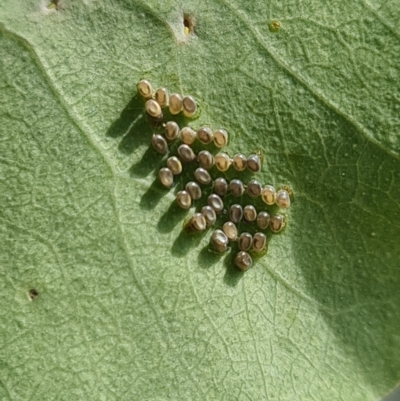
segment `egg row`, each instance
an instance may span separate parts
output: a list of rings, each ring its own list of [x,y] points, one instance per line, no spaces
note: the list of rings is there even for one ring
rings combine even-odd
[[[240,250],[245,251],[252,250],[256,252],[260,252],[264,250],[267,243],[267,239],[265,234],[261,232],[256,232],[253,237],[249,232],[244,232],[238,236],[238,230],[236,226],[233,222],[229,221],[224,223],[221,230],[215,230],[211,239],[211,245],[214,250],[218,252],[223,252],[227,250],[228,242],[232,242],[237,241]],[[184,228],[189,231],[195,231],[200,232],[215,224],[216,220],[216,214],[214,209],[209,205],[207,205],[202,207],[201,212],[193,214]],[[273,223],[270,227],[276,229],[278,225],[280,226],[277,232],[282,230],[283,215],[277,215],[272,218]]]
[[[230,207],[228,211],[228,216],[229,220],[226,224],[233,227],[243,219],[247,222],[255,222],[260,229],[270,228],[272,232],[277,233],[281,231],[285,225],[285,220],[283,215],[277,214],[271,218],[270,214],[266,211],[261,211],[257,213],[256,209],[251,205],[245,206],[243,210],[240,205],[235,204]],[[197,229],[194,231],[201,231],[210,225],[214,224],[216,220],[216,214],[222,213],[224,210],[224,204],[221,198],[215,194],[208,195],[207,201],[208,205],[203,207],[202,212],[206,220],[203,229]],[[195,182],[190,182],[186,185],[185,189],[178,192],[175,199],[179,207],[186,210],[192,206],[192,201],[201,198],[201,190]],[[208,214],[203,213],[203,209],[208,210],[212,209],[213,213],[207,212]]]
[[[180,93],[174,93],[170,94],[166,88],[161,88],[154,90],[150,82],[146,80],[141,80],[137,85],[138,92],[146,100],[145,109],[147,114],[151,117],[159,120],[163,118],[162,108],[168,107],[171,115],[176,115],[183,111],[183,114],[187,117],[191,117],[197,112],[197,107],[195,99],[191,96],[187,96],[183,97]]]
[[[228,140],[228,135],[226,131],[222,129],[219,129],[213,132],[211,130],[209,127],[203,127],[196,131],[189,127],[185,127],[180,131],[178,131],[178,135],[174,139],[180,138],[185,145],[188,146],[192,144],[196,138],[199,138],[201,142],[205,144],[209,143],[214,142],[215,146],[220,148],[226,145]],[[153,148],[160,154],[164,155],[169,151],[168,144],[166,140],[162,135],[158,134],[153,134],[151,141]],[[205,142],[206,139],[198,134],[207,132],[213,136],[210,142]],[[212,160],[212,166],[214,163],[214,159],[210,152],[204,151],[210,153]],[[173,139],[170,139],[166,136],[167,139],[171,141]],[[191,137],[190,141],[188,135],[192,136]]]
[[[222,230],[220,229],[215,230],[211,238],[210,242],[211,248],[217,252],[225,252],[228,248],[228,243],[236,241],[238,242],[238,246],[241,251],[249,251],[251,250],[257,253],[259,253],[266,249],[267,242],[267,238],[265,234],[261,232],[257,232],[253,235],[247,232],[242,233],[238,236],[237,228],[232,222],[228,222],[223,225]]]
[[[246,186],[240,179],[233,179],[228,183],[224,178],[220,177],[214,181],[213,189],[214,187],[214,192],[220,196],[225,196],[229,190],[232,195],[236,197],[242,196],[246,192],[250,197],[255,198],[261,197],[263,202],[268,205],[272,205],[276,204],[279,208],[284,209],[289,208],[291,203],[289,192],[285,189],[276,190],[272,185],[266,185],[262,186],[258,180],[255,179],[251,180]]]
[[[177,123],[173,121],[170,121],[164,124],[164,130],[165,138],[169,141],[180,139],[184,144],[190,145],[194,143],[197,138],[201,143],[207,145],[213,142],[216,147],[221,148],[227,145],[228,141],[228,135],[227,131],[221,128],[213,131],[210,127],[206,126],[201,127],[196,131],[190,127],[186,126],[180,129]]]
[[[189,163],[197,160],[201,168],[208,170],[212,168],[215,165],[218,170],[225,173],[231,165],[238,171],[242,171],[247,168],[254,173],[260,171],[261,167],[261,157],[257,154],[252,154],[247,157],[242,154],[237,154],[232,159],[225,153],[221,152],[213,156],[209,151],[205,150],[200,151],[197,155],[190,146],[186,144],[183,144],[178,147],[177,152],[181,161]],[[161,135],[155,134],[152,137],[152,146],[159,154],[166,154],[168,151],[168,146],[164,138]]]
[[[277,190],[271,185],[266,185],[263,187],[257,180],[253,179],[246,186],[240,179],[233,179],[228,183],[224,178],[220,177],[213,182],[213,191],[219,196],[225,196],[229,191],[233,196],[238,197],[242,196],[246,192],[250,197],[255,198],[260,196],[264,203],[268,205],[276,204],[279,208],[284,209],[290,207],[290,196],[288,191],[284,189]],[[168,188],[172,187],[174,180],[173,176],[182,173],[182,165],[177,157],[173,156],[167,159],[167,167],[164,167],[159,170],[159,179],[162,184]],[[199,166],[194,173],[194,177],[197,182],[191,182],[186,185],[198,186],[198,198],[192,198],[196,200],[201,197],[201,189],[197,183],[204,185],[209,185],[212,181],[211,174],[205,169]]]

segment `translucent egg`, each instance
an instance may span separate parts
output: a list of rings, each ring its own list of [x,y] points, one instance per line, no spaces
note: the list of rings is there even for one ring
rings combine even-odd
[[[276,197],[276,192],[275,188],[271,185],[266,185],[262,188],[261,193],[261,197],[264,203],[265,203],[268,205],[272,205],[275,203]]]
[[[193,200],[197,200],[201,198],[202,194],[201,188],[200,187],[196,182],[192,181],[191,181],[186,184],[185,188]]]
[[[192,128],[188,127],[183,127],[180,132],[180,137],[183,143],[190,145],[195,141],[196,137],[197,136],[195,131]]]
[[[162,112],[160,105],[154,100],[152,99],[150,99],[146,101],[145,106],[145,110],[147,114],[151,117],[159,119],[160,117],[161,119],[163,115]]]
[[[170,121],[165,124],[165,136],[168,141],[172,141],[178,138],[180,130],[179,131],[179,127],[177,123],[173,121]]]
[[[168,145],[164,137],[158,134],[153,134],[152,137],[151,142],[154,149],[160,154],[166,154],[168,151]]]
[[[258,213],[257,218],[257,226],[261,229],[265,229],[269,226],[270,222],[270,217],[269,213],[265,211],[262,211]]]
[[[152,86],[149,81],[145,80],[142,80],[138,82],[137,87],[139,94],[145,99],[150,99],[153,95],[153,90]]]
[[[214,191],[217,195],[221,196],[225,196],[228,190],[228,185],[227,181],[223,178],[219,177],[221,178],[217,178],[214,182]]]
[[[197,136],[200,141],[204,144],[208,144],[212,142],[214,138],[214,135],[212,130],[208,127],[202,127],[197,130]]]
[[[282,209],[289,208],[291,203],[289,194],[286,190],[282,189],[277,192],[275,202],[278,207]]]
[[[228,141],[228,134],[226,130],[222,129],[218,129],[214,131],[214,143],[216,147],[221,148],[227,145]]]
[[[251,234],[247,232],[243,232],[240,236],[238,240],[238,245],[240,250],[243,251],[247,251],[251,248],[252,242],[253,239]]]
[[[218,230],[215,230],[211,238],[210,244],[213,249],[218,252],[224,252],[227,250],[228,242],[229,242],[228,238],[225,233],[221,230],[217,229]]]
[[[211,206],[207,205],[202,207],[201,212],[205,218],[206,220],[207,226],[211,226],[211,225],[215,224],[216,220],[216,214],[214,210]]]
[[[195,213],[190,219],[188,224],[190,228],[194,229],[196,231],[204,231],[206,228],[207,227],[206,220],[202,213]]]
[[[177,93],[172,93],[169,97],[169,110],[172,115],[174,115],[178,114],[182,111],[183,105],[183,100],[181,95]]]
[[[247,165],[247,159],[245,155],[239,153],[234,155],[232,160],[232,164],[235,170],[238,171],[243,171],[246,169]]]
[[[257,212],[254,206],[250,205],[246,205],[243,210],[244,218],[246,221],[251,222],[255,221],[257,217]]]
[[[222,172],[227,171],[229,168],[231,164],[231,160],[228,154],[224,153],[217,153],[215,157],[215,164],[218,170]]]
[[[253,251],[258,252],[260,252],[264,250],[266,246],[266,242],[267,242],[265,234],[261,233],[262,232],[258,232],[254,234],[253,238],[252,247]]]
[[[216,194],[210,194],[207,200],[208,204],[208,205],[212,207],[216,213],[219,213],[223,211],[224,207],[224,205],[222,199]]]
[[[184,191],[179,191],[176,195],[176,201],[179,206],[183,209],[189,209],[191,206],[192,200],[188,192],[183,190]]]
[[[225,233],[229,240],[230,241],[235,241],[237,238],[238,233],[236,225],[233,222],[229,221],[225,223],[224,224],[222,228],[223,232]]]
[[[172,175],[177,175],[181,173],[182,171],[182,165],[180,161],[177,157],[173,156],[171,157],[169,157],[166,162],[167,166],[171,171],[174,174]]]
[[[243,209],[241,205],[237,204],[232,204],[234,205],[231,205],[228,212],[229,220],[234,223],[238,223],[242,220],[243,214]]]
[[[237,197],[242,196],[245,190],[243,183],[240,180],[236,179],[232,179],[229,184],[229,188],[233,196]]]
[[[200,167],[205,168],[203,169],[209,170],[214,164],[214,158],[212,154],[208,151],[207,150],[203,150],[199,152],[197,157]]]
[[[195,100],[192,96],[185,96],[182,103],[183,105],[183,113],[185,116],[190,118],[191,117],[196,113],[197,107]]]
[[[164,187],[170,188],[173,184],[173,174],[169,168],[165,167],[160,169],[158,174],[160,181]]]
[[[252,263],[252,259],[250,255],[246,252],[244,251],[240,251],[235,258],[234,262],[237,267],[241,270],[245,271],[249,269],[251,267]]]
[[[201,184],[206,185],[210,183],[212,179],[208,171],[203,168],[200,167],[196,169],[194,173],[194,176],[197,182],[198,182]]]
[[[272,232],[277,233],[281,231],[285,225],[284,216],[280,214],[276,214],[275,216],[271,217],[270,222],[270,228]]]
[[[260,171],[261,169],[261,159],[259,155],[255,154],[251,154],[247,159],[247,167],[251,172],[256,173]]]
[[[162,108],[168,105],[169,98],[167,89],[165,88],[159,88],[155,93],[155,99],[156,101]]]
[[[255,198],[259,196],[260,196],[262,188],[260,183],[258,180],[254,179],[250,181],[247,186],[247,192],[250,197]]]
[[[185,162],[191,162],[195,160],[196,159],[196,155],[190,147],[191,146],[185,145],[187,144],[183,144],[178,147],[178,154],[181,160]]]

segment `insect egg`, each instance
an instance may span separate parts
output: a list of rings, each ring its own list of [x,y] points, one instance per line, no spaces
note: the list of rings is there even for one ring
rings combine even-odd
[[[238,245],[240,250],[243,251],[247,251],[251,248],[252,242],[253,239],[251,234],[247,232],[243,232],[240,236],[238,240]]]
[[[290,206],[290,198],[289,194],[286,190],[282,189],[277,192],[275,202],[278,207],[283,209],[285,208],[289,208]]]
[[[260,196],[261,192],[261,185],[258,180],[253,179],[253,180],[250,181],[247,186],[247,194],[253,198]]]
[[[181,95],[176,93],[174,93],[169,96],[169,110],[172,115],[174,115],[179,114],[182,110],[183,104],[183,100]]]
[[[255,173],[260,171],[261,169],[261,160],[260,156],[256,154],[251,154],[253,155],[248,156],[247,161],[247,167],[251,172]]]
[[[188,127],[185,127],[181,129],[180,133],[180,137],[183,143],[190,145],[195,141],[196,137],[196,133],[192,128]]]
[[[168,141],[172,141],[176,139],[179,135],[179,127],[177,123],[173,121],[170,121],[165,124],[165,136]]]
[[[231,164],[231,160],[229,156],[225,153],[218,153],[215,157],[215,164],[218,170],[222,172],[227,171],[229,168]]]
[[[196,231],[203,231],[206,229],[207,223],[206,225],[206,220],[202,213],[195,213],[191,218],[188,225],[190,225],[188,226]]]
[[[266,246],[266,235],[260,232],[256,232],[253,237],[252,248],[255,252],[260,252],[264,250]]]
[[[208,205],[212,207],[216,213],[219,213],[223,211],[224,207],[223,201],[222,200],[219,196],[215,194],[210,194],[207,200],[208,204]]]
[[[169,95],[168,97],[168,92],[166,88],[159,88],[155,93],[155,99],[156,101],[162,108],[168,105]]]
[[[210,242],[213,249],[218,252],[224,252],[227,250],[227,246],[229,241],[228,238],[222,230],[216,229],[213,234]]]
[[[226,180],[225,179],[220,177],[221,178],[217,178],[214,182],[214,191],[217,195],[221,196],[225,196],[227,192],[228,188],[228,184]]]
[[[227,145],[228,141],[228,134],[226,130],[222,129],[216,129],[218,130],[214,131],[214,143],[216,147],[221,148]]]
[[[237,239],[237,235],[238,233],[236,225],[233,222],[229,221],[225,223],[224,224],[222,228],[223,232],[225,233],[229,240],[230,241],[234,241]]]
[[[153,89],[149,81],[145,80],[142,80],[138,82],[137,87],[139,94],[145,99],[149,99],[152,97],[153,93]]]
[[[166,167],[160,169],[158,174],[160,181],[165,187],[170,188],[173,184],[173,175],[170,169]]]
[[[204,144],[208,144],[212,142],[214,138],[214,135],[212,131],[209,127],[202,127],[197,130],[197,136],[200,141]]]
[[[252,264],[252,259],[250,255],[246,252],[244,251],[240,251],[235,258],[235,264],[240,270],[244,271],[248,270],[251,266]]]
[[[187,117],[191,117],[196,113],[197,107],[195,100],[192,96],[185,96],[182,103],[183,105],[183,114]]]
[[[271,217],[270,222],[270,228],[272,232],[276,233],[281,231],[284,226],[285,222],[284,221],[284,216],[280,214],[276,214],[275,216]]]
[[[176,201],[181,208],[185,209],[189,209],[191,206],[191,198],[188,192],[183,190],[184,191],[179,191],[176,196]]]
[[[195,179],[201,184],[206,185],[210,183],[212,179],[208,171],[203,168],[200,167],[195,170],[194,175]]]
[[[244,214],[244,219],[249,222],[253,222],[257,217],[257,213],[255,207],[251,205],[246,205],[243,212]]]
[[[215,224],[216,220],[216,214],[214,210],[211,206],[207,205],[202,207],[201,212],[205,218],[206,220],[207,226],[211,226],[211,225]]]
[[[272,205],[275,203],[276,197],[276,193],[275,188],[271,185],[265,185],[262,189],[261,193],[261,197],[264,203],[265,203],[268,205]]]
[[[232,179],[229,184],[229,188],[232,194],[232,195],[237,197],[242,196],[245,190],[243,183],[240,180],[236,179]]]
[[[242,220],[243,214],[243,210],[241,205],[237,204],[232,204],[234,205],[231,205],[228,212],[229,220],[234,223],[238,223]]]
[[[182,161],[186,162],[190,162],[195,160],[196,158],[196,156],[192,149],[187,145],[185,144],[183,144],[178,147],[178,154]]]
[[[212,154],[208,151],[207,150],[203,150],[199,152],[197,157],[200,167],[205,168],[203,169],[209,170],[214,164],[214,158]]]
[[[201,198],[202,194],[201,188],[200,187],[196,182],[192,181],[191,181],[186,184],[185,188],[193,200],[197,200]]]
[[[151,142],[154,149],[160,154],[166,154],[168,151],[168,146],[166,141],[163,136],[162,136],[158,134],[154,134],[153,133]]]
[[[239,171],[243,171],[246,169],[247,165],[247,159],[245,155],[241,154],[235,154],[233,157],[232,163],[235,170]]]
[[[173,156],[171,157],[169,157],[166,162],[167,166],[175,176],[181,173],[182,171],[182,165],[180,161],[177,157]]]
[[[162,111],[160,106],[155,100],[151,99],[150,99],[146,101],[145,106],[146,113],[151,117],[156,118],[161,118],[162,116]]]
[[[265,229],[269,226],[270,222],[270,217],[269,213],[265,211],[262,211],[258,213],[257,218],[257,226],[261,229]]]

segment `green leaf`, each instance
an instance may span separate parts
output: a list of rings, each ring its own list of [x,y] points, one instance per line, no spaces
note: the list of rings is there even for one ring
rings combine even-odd
[[[294,1],[169,1],[103,0],[62,1],[52,8],[43,0],[16,1],[0,0],[0,205],[0,400],[8,400],[288,400],[377,400],[400,381],[400,231],[399,216],[400,194],[400,46],[399,15],[397,1],[361,0],[357,2]],[[144,120],[134,85],[142,78],[198,99],[201,115],[192,125],[208,124],[226,128],[230,134],[229,154],[261,150],[265,161],[259,180],[293,188],[294,198],[283,234],[272,236],[267,254],[243,275],[234,271],[231,255],[219,259],[207,251],[210,232],[195,237],[181,234],[185,214],[173,207],[174,191],[164,191],[154,178],[163,161],[149,146],[151,129]],[[183,15],[195,22],[194,31],[185,36]]]

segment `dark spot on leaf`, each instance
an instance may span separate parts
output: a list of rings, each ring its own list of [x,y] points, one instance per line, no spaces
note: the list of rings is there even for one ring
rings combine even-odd
[[[31,301],[35,300],[35,298],[37,298],[39,294],[37,290],[33,289],[30,289],[28,293],[28,295]]]
[[[61,1],[59,0],[51,0],[49,4],[47,6],[48,9],[54,9],[58,11],[61,9]]]
[[[184,28],[183,26],[184,32],[184,34],[187,35],[193,32],[194,32],[195,25],[195,21],[194,17],[186,13],[184,13],[183,18],[183,22]]]

